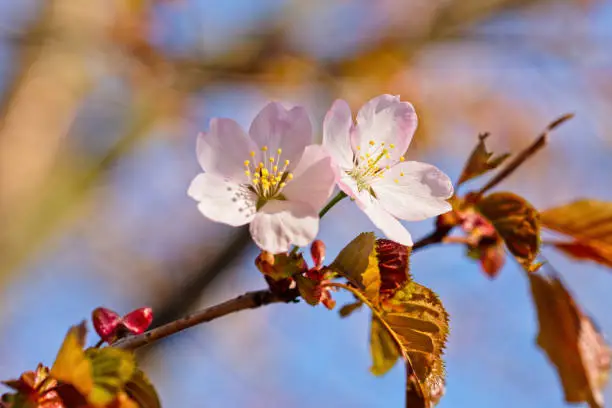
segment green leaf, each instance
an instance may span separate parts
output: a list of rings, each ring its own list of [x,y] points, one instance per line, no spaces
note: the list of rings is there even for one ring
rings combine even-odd
[[[133,353],[124,350],[107,347],[108,348],[98,349],[93,348],[86,350],[85,354],[91,362],[93,374],[94,387],[88,397],[88,401],[94,405],[103,406],[107,405],[114,401],[134,374],[136,369]]]
[[[376,238],[373,232],[360,234],[343,249],[329,267],[334,271],[347,279],[362,291],[369,300],[374,304],[378,303],[381,281],[376,252]]]
[[[589,260],[612,268],[612,202],[582,199],[565,205],[546,210],[541,213],[541,222],[543,227],[559,232],[573,238],[571,242],[554,243],[555,247],[571,257],[582,260]]]
[[[440,391],[443,387],[445,374],[442,356],[449,330],[448,315],[437,295],[429,289],[410,280],[395,293],[393,297],[383,303],[381,309],[375,310],[372,323],[371,350],[374,363],[371,371],[379,375],[389,370],[398,356],[403,356],[409,365],[409,371],[417,377],[427,400],[440,397]],[[390,338],[394,341],[396,348],[395,353],[389,351],[390,344],[389,339],[382,334],[379,326],[386,328]]]
[[[477,145],[473,150],[460,176],[457,186],[467,181],[482,175],[491,170],[495,169],[505,161],[510,155],[509,153],[504,154],[493,157],[493,153],[488,152],[485,143],[485,139],[490,135],[487,133],[479,135],[479,141]]]
[[[602,408],[604,404],[602,391],[609,378],[611,353],[610,348],[591,320],[580,309],[562,282],[558,277],[547,277],[533,273],[529,275],[532,294],[536,305],[539,324],[539,331],[537,342],[557,369],[564,391],[566,401],[572,403],[587,402],[591,408]]]
[[[71,327],[68,332],[58,353],[50,372],[50,376],[58,380],[73,386],[83,395],[87,395],[92,391],[94,386],[92,366],[90,360],[86,358],[83,348],[84,347],[86,331],[86,324],[84,321],[79,325]]]
[[[370,349],[372,357],[372,366],[370,370],[375,376],[381,376],[390,370],[395,364],[400,355],[400,351],[395,340],[385,325],[378,317],[373,316],[371,320]]]
[[[528,268],[535,259],[539,251],[540,238],[539,215],[533,206],[520,196],[507,192],[499,192],[488,195],[476,203],[478,211],[491,222],[509,250],[525,268]]]
[[[362,307],[363,303],[363,302],[359,301],[355,301],[357,302],[350,303],[343,306],[339,309],[339,313],[342,318],[348,317],[350,315],[354,312]]]
[[[137,403],[140,408],[161,408],[161,404],[157,392],[145,374],[141,370],[136,369],[135,373],[125,386],[125,391],[132,400]]]

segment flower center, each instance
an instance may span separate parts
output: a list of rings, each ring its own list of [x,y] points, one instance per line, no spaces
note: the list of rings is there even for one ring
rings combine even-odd
[[[391,165],[397,164],[397,162],[383,166],[379,165],[382,159],[391,159],[390,151],[396,148],[394,144],[385,145],[385,142],[378,143],[374,140],[370,140],[369,145],[368,152],[364,154],[361,151],[361,147],[357,146],[357,152],[353,158],[353,168],[345,172],[356,182],[358,191],[368,190],[373,196],[374,194],[371,188],[372,182],[378,178],[383,178],[386,171],[390,169]],[[398,162],[404,162],[405,158],[401,156]],[[393,180],[398,183],[398,179]],[[404,175],[402,172],[400,176]]]
[[[262,159],[258,164],[253,163],[249,160],[244,160],[245,171],[245,175],[250,178],[250,185],[247,187],[252,191],[257,194],[258,198],[257,208],[259,209],[266,202],[272,199],[285,200],[281,192],[288,182],[293,179],[293,174],[287,171],[290,161],[286,159],[280,166],[281,160],[282,149],[276,149],[276,156],[270,152],[267,146],[261,147]],[[252,160],[256,156],[256,152],[251,150],[250,155]]]

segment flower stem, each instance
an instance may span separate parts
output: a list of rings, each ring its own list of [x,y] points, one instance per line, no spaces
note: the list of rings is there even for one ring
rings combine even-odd
[[[321,218],[336,204],[347,196],[347,194],[342,191],[340,191],[337,195],[328,202],[324,208],[320,211],[319,216]]]
[[[229,314],[243,310],[256,308],[273,303],[288,303],[295,300],[273,294],[270,290],[261,290],[259,291],[252,291],[214,306],[189,314],[184,317],[153,329],[141,334],[128,337],[122,339],[113,344],[112,347],[128,350],[133,350],[149,344],[186,329],[197,325],[201,323],[207,322]]]

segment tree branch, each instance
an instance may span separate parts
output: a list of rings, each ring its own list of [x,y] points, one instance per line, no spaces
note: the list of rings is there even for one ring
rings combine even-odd
[[[442,243],[444,239],[449,234],[453,227],[449,226],[439,226],[433,232],[413,244],[412,251],[413,252],[417,251],[427,246],[434,244]]]
[[[529,158],[531,157],[546,145],[549,133],[563,123],[574,117],[574,114],[568,113],[551,122],[535,141],[512,160],[484,186],[478,191],[477,195],[482,195],[494,187],[510,175]]]
[[[257,308],[274,303],[285,303],[296,302],[299,295],[297,291],[291,292],[285,296],[276,295],[269,290],[260,290],[246,293],[235,298],[174,320],[141,334],[124,338],[111,345],[126,350],[133,350],[155,342],[169,336],[202,323],[208,322],[223,316],[243,310]],[[453,227],[443,226],[438,228],[430,234],[414,244],[413,251],[420,249],[432,244],[441,243]],[[346,286],[338,283],[329,283],[325,286],[342,287]]]
[[[284,303],[295,302],[296,297],[282,297],[274,294],[269,290],[260,290],[246,293],[235,298],[226,301],[217,305],[189,314],[184,317],[153,329],[139,335],[127,337],[118,341],[111,346],[114,347],[129,350],[133,350],[169,336],[199,324],[213,320],[238,311],[257,308],[274,303]]]

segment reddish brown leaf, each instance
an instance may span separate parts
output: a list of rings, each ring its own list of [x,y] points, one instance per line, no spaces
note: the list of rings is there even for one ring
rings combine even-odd
[[[510,155],[507,153],[493,157],[493,153],[488,152],[485,143],[485,139],[490,135],[487,133],[479,135],[479,141],[477,145],[473,150],[465,166],[457,183],[457,186],[469,180],[484,174],[487,172],[496,168],[504,162]]]
[[[603,402],[602,389],[607,381],[610,368],[610,349],[592,322],[581,310],[558,277],[548,277],[533,273],[529,275],[532,293],[536,305],[539,324],[538,345],[546,352],[552,364],[556,366],[564,391],[566,401],[572,403],[586,402],[593,408],[603,408]]]
[[[596,200],[589,200],[583,199],[561,206],[546,210],[541,213],[541,222],[544,227],[569,236],[573,238],[571,242],[554,244],[555,246],[566,254],[577,259],[593,261],[612,268],[612,202],[607,202]]]
[[[380,287],[380,294],[382,298],[391,296],[410,279],[409,266],[409,260],[411,248],[393,241],[386,239],[376,239],[376,252],[381,282]]]
[[[570,257],[581,260],[589,260],[612,268],[612,249],[594,242],[588,243],[576,241],[575,242],[563,243],[555,243],[554,246]]]
[[[539,251],[540,233],[537,211],[524,199],[516,194],[505,192],[500,192],[491,194],[483,198],[476,203],[478,209],[493,225],[498,233],[502,238],[508,249],[525,268],[529,268],[535,259]]]

